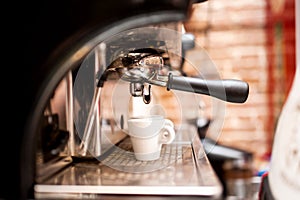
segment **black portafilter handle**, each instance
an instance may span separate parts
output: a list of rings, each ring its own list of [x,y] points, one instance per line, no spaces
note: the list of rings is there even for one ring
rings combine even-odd
[[[240,80],[231,79],[215,80],[207,80],[199,78],[180,76],[175,76],[170,73],[168,77],[167,90],[171,90],[171,89],[190,92],[208,95],[219,99],[227,102],[238,103],[243,103],[247,100],[249,92],[249,87],[248,83]]]

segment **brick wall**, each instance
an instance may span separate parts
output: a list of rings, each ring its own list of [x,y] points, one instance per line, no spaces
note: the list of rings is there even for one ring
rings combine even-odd
[[[247,102],[243,104],[238,104],[226,103],[226,112],[223,127],[218,141],[223,144],[243,149],[252,152],[255,157],[255,167],[259,168],[259,160],[268,150],[268,134],[267,125],[269,117],[268,108],[267,82],[268,78],[268,71],[267,50],[266,45],[267,41],[265,28],[266,20],[266,14],[265,10],[266,4],[265,0],[250,1],[244,0],[236,1],[211,0],[194,6],[192,14],[189,21],[185,23],[185,27],[186,31],[194,34],[197,40],[206,50],[217,67],[222,78],[235,78],[243,80],[249,83],[250,88],[249,95]]]
[[[187,32],[193,33],[196,37],[197,42],[201,44],[216,65],[222,78],[234,78],[241,79],[248,82],[250,87],[249,96],[247,102],[241,105],[226,103],[226,113],[221,135],[218,142],[228,145],[247,150],[254,154],[254,163],[256,168],[260,168],[264,163],[265,154],[269,154],[271,150],[274,131],[276,127],[276,120],[278,117],[292,81],[295,67],[295,33],[294,0],[277,1],[267,0],[248,1],[246,0],[232,1],[218,0],[210,0],[203,3],[194,5],[192,11],[190,18],[184,25]],[[278,23],[282,32],[278,33]],[[196,53],[188,55],[192,57],[197,55]]]

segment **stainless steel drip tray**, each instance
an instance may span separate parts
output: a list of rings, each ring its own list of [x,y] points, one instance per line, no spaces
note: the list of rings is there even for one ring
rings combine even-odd
[[[118,145],[111,149],[107,156],[98,161],[88,161],[75,163],[59,174],[42,183],[36,184],[34,188],[37,198],[44,198],[53,195],[57,198],[59,195],[63,196],[70,195],[74,198],[84,195],[122,194],[131,195],[187,195],[209,197],[219,197],[222,192],[222,187],[206,156],[201,143],[197,136],[195,135],[196,131],[191,127],[177,132],[176,140],[171,144],[163,146],[160,159],[153,161],[137,161],[134,156],[129,138],[127,138]]]

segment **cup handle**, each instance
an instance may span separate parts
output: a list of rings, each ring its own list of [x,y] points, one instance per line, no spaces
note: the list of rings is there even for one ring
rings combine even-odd
[[[160,135],[160,143],[165,144],[170,144],[175,138],[175,132],[174,128],[170,125],[166,124],[162,129]]]
[[[171,120],[167,119],[165,119],[165,125],[168,125],[172,127],[173,128],[174,128],[174,124]]]

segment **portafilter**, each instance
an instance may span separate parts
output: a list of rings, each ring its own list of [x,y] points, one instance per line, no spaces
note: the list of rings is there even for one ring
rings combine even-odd
[[[120,57],[113,61],[107,68],[105,72],[105,77],[114,75],[111,74],[117,74],[118,77],[125,81],[142,84],[147,83],[151,85],[155,85],[165,87],[169,90],[173,89],[183,91],[207,95],[217,98],[224,101],[235,103],[243,103],[247,100],[249,92],[249,86],[247,82],[240,80],[232,79],[210,80],[203,79],[199,77],[190,77],[178,75],[178,74],[171,70],[169,66],[164,65],[165,58],[162,56],[164,52],[156,49],[147,48],[145,49],[140,49],[130,52],[126,55]]]

